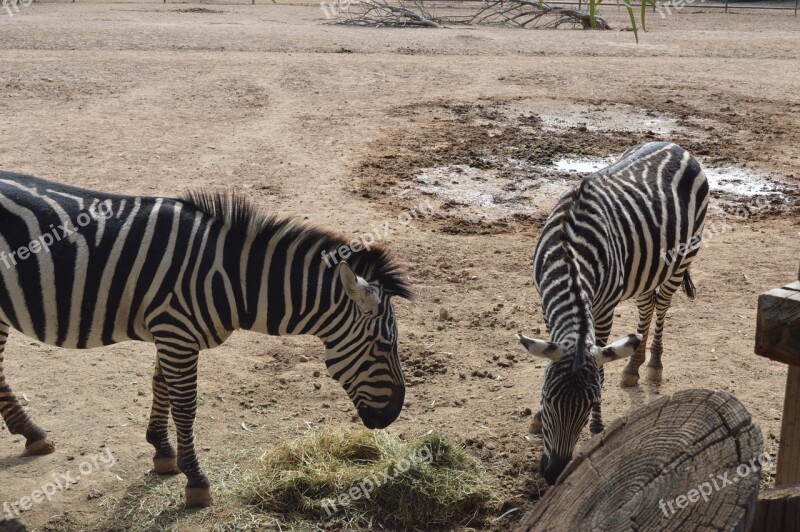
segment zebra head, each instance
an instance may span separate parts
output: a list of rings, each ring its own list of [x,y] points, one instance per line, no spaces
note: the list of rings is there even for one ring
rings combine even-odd
[[[554,484],[569,462],[581,432],[587,422],[593,406],[600,403],[602,382],[600,368],[607,362],[629,357],[635,352],[642,340],[641,335],[628,335],[605,347],[591,346],[581,348],[574,341],[550,342],[528,338],[520,333],[516,336],[531,355],[551,361],[546,368],[541,395],[541,411],[543,450],[540,469],[548,484]],[[578,353],[578,349],[584,349],[586,353]],[[576,365],[575,359],[584,361]]]
[[[404,403],[405,387],[398,350],[398,332],[391,298],[394,293],[378,282],[369,282],[354,273],[347,263],[343,262],[337,266],[337,273],[345,291],[344,311],[338,331],[325,339],[326,353],[325,361],[329,375],[341,384],[354,404],[364,425],[370,429],[387,427],[398,417]],[[400,296],[409,297],[401,291]]]

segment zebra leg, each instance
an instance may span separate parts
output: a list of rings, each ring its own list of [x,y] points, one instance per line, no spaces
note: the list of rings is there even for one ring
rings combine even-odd
[[[662,284],[655,299],[655,305],[656,319],[654,335],[650,350],[650,357],[647,366],[647,378],[652,381],[658,382],[662,381],[662,377],[663,367],[661,359],[663,352],[663,345],[662,340],[666,314],[671,304],[672,297],[683,281],[684,275],[683,269],[679,275],[672,276],[666,283]]]
[[[185,490],[187,507],[206,507],[211,505],[212,500],[209,480],[202,470],[195,452],[193,427],[196,415],[197,403],[197,375],[198,353],[197,349],[189,349],[182,343],[172,339],[157,343],[158,351],[158,364],[168,389],[171,411],[177,434],[177,465],[179,470],[186,475],[188,481]]]
[[[25,410],[20,404],[5,379],[3,363],[4,359],[4,352],[10,329],[8,324],[0,322],[0,413],[11,434],[20,434],[26,438],[25,448],[27,453],[35,455],[42,455],[54,452],[55,448],[54,444],[48,439],[45,431],[31,419]]]
[[[642,336],[642,341],[636,352],[630,358],[623,371],[620,383],[621,387],[628,387],[636,385],[639,380],[639,368],[645,361],[646,346],[653,315],[656,303],[655,295],[655,291],[650,291],[639,295],[636,299],[636,302],[639,313],[639,321],[637,329],[637,333]]]
[[[176,453],[169,440],[168,427],[168,420],[170,413],[170,400],[168,386],[157,362],[152,381],[152,388],[153,398],[149,423],[145,439],[156,449],[153,457],[154,471],[159,474],[177,474],[179,471],[176,458]]]
[[[602,420],[601,402],[599,401],[592,404],[591,418],[589,424],[590,431],[592,435],[598,434],[604,431],[604,424]],[[601,387],[601,389],[604,383],[604,367],[599,368]],[[604,341],[602,345],[606,345]]]

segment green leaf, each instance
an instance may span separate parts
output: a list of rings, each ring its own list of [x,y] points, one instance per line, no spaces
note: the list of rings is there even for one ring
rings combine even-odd
[[[630,0],[623,0],[624,2],[630,18],[635,38],[637,44],[639,43],[638,38],[638,32],[635,15]]]
[[[646,8],[648,3],[647,0],[641,0],[641,10],[640,14],[642,30],[646,32],[645,17],[646,19]]]

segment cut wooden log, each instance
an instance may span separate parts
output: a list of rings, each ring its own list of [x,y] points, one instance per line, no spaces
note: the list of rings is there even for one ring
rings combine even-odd
[[[756,511],[751,530],[753,532],[765,532],[796,531],[800,530],[800,483],[795,485],[767,489],[759,494]]]
[[[753,516],[760,483],[762,462],[767,463],[760,431],[742,404],[728,393],[694,389],[678,392],[671,397],[661,398],[611,423],[605,432],[593,437],[569,464],[555,485],[521,521],[520,531],[618,530],[695,530],[746,531]]]

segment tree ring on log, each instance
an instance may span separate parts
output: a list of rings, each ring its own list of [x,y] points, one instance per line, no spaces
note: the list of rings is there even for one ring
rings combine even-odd
[[[761,432],[743,405],[732,394],[699,389],[676,392],[672,397],[663,397],[611,423],[605,432],[593,437],[573,459],[553,487],[520,522],[520,531],[615,530],[675,530],[745,530],[752,519],[758,494],[762,467],[772,459],[764,454]]]

